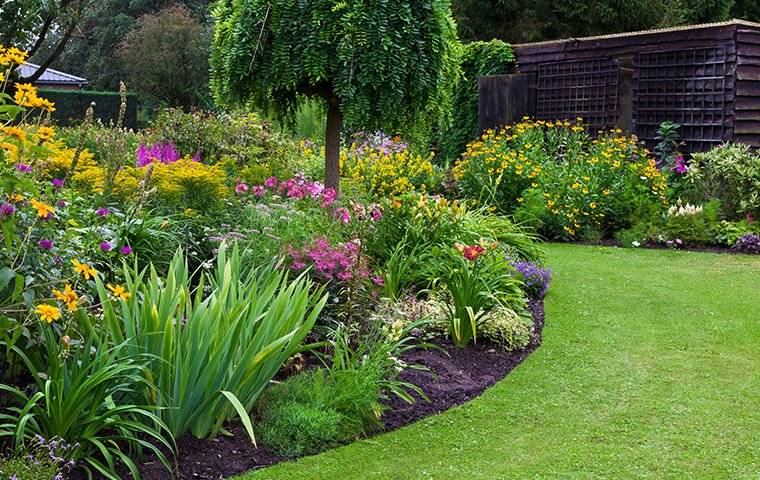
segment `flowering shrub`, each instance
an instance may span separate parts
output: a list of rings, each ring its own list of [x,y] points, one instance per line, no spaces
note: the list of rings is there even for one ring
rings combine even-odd
[[[752,234],[746,234],[741,236],[733,247],[734,251],[743,253],[760,254],[760,235]]]
[[[188,156],[171,163],[153,163],[152,181],[156,188],[156,198],[165,206],[172,209],[208,211],[214,209],[227,194],[226,176],[222,168],[217,165],[208,165],[194,161]]]
[[[686,178],[694,187],[699,197],[690,199],[694,201],[702,201],[706,198],[715,198],[720,200],[723,212],[730,220],[738,220],[748,215],[760,219],[760,155],[750,150],[749,145],[728,143],[714,148],[710,151],[694,154]]]
[[[517,213],[521,219],[533,218],[539,221],[543,231],[556,238],[574,238],[583,233],[615,230],[630,222],[641,213],[657,209],[665,200],[666,180],[646,151],[639,147],[636,137],[623,136],[619,130],[604,132],[594,139],[586,133],[586,127],[580,123],[535,121],[527,119],[520,123],[485,133],[481,139],[471,144],[451,171],[465,194],[508,213]]]
[[[312,277],[323,283],[339,282],[347,282],[357,279],[367,279],[370,275],[367,256],[361,255],[359,242],[351,241],[336,245],[332,245],[326,238],[317,238],[313,243],[298,249],[292,247],[288,248],[290,268],[297,272],[301,272],[309,268],[311,269]]]
[[[402,143],[397,137],[393,138],[378,133],[373,135],[364,135],[356,137],[347,152],[343,152],[341,158],[341,168],[344,176],[363,185],[369,193],[377,197],[393,197],[416,190],[425,191],[431,187],[433,170],[432,159],[432,154],[427,158],[411,152],[406,144]]]

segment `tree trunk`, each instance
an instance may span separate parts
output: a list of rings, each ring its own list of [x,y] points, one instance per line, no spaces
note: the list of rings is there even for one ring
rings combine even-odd
[[[327,99],[327,117],[325,137],[325,186],[333,189],[337,192],[339,191],[340,175],[340,145],[343,120],[343,115],[340,109],[339,100],[334,97]]]

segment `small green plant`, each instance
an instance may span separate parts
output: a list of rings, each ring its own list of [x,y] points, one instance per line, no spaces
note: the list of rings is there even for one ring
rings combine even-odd
[[[123,341],[111,348],[91,331],[86,340],[75,343],[66,337],[58,338],[52,327],[46,326],[44,330],[46,355],[29,356],[17,347],[12,347],[22,359],[35,383],[33,392],[28,392],[8,385],[0,384],[0,390],[9,397],[11,404],[0,415],[0,437],[7,439],[16,452],[20,453],[39,444],[39,439],[63,439],[71,445],[64,452],[66,459],[74,462],[91,476],[94,472],[112,480],[118,480],[117,466],[122,463],[136,480],[140,477],[134,459],[142,455],[143,450],[151,450],[167,469],[171,470],[169,461],[159,446],[171,452],[175,450],[173,440],[167,427],[160,419],[154,407],[139,402],[143,391],[150,395],[155,391],[146,374],[147,356],[141,352],[129,353],[127,344]]]

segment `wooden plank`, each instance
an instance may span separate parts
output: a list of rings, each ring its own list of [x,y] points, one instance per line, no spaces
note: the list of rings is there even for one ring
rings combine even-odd
[[[749,110],[760,110],[760,96],[737,96],[735,103],[734,111]]]
[[[734,111],[734,118],[735,122],[749,122],[760,121],[760,109],[740,109]]]
[[[742,133],[738,134],[734,133],[732,140],[746,144],[752,146],[760,146],[760,133]]]
[[[745,134],[755,134],[760,135],[760,119],[752,121],[750,120],[736,120],[734,124],[734,135]]]
[[[534,75],[529,74],[515,74],[511,75],[501,75],[482,77],[478,77],[479,106],[478,125],[481,132],[488,129],[496,129],[504,125],[517,122],[524,116],[532,116],[535,112],[535,98],[533,92]]]

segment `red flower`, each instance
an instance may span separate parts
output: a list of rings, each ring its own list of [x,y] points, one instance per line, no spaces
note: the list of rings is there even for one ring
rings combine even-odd
[[[485,253],[485,249],[479,245],[475,245],[473,246],[465,246],[462,252],[465,259],[470,260],[468,261],[473,261],[483,254]]]

